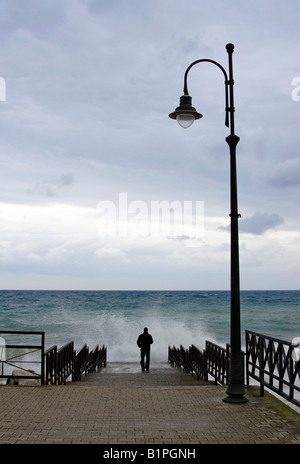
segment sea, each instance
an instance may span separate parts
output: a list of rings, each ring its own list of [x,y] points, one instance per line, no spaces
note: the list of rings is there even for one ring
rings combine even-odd
[[[207,340],[225,347],[230,341],[230,291],[225,291],[57,291],[1,290],[0,295],[0,331],[44,331],[46,349],[56,344],[59,348],[73,340],[76,351],[86,344],[92,349],[97,345],[107,347],[107,362],[139,362],[139,351],[136,342],[139,335],[146,326],[154,339],[151,351],[151,362],[164,363],[168,358],[168,346],[183,346],[187,348],[192,344],[203,349]],[[241,291],[241,346],[245,347],[245,330],[250,330],[287,341],[300,337],[300,291]],[[0,334],[5,340],[6,334]]]

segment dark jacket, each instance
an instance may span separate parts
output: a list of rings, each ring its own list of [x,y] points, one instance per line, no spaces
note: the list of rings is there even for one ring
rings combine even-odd
[[[152,337],[148,332],[143,332],[145,333],[140,334],[137,341],[137,345],[144,351],[148,351],[150,350],[150,346],[153,342],[153,338]]]

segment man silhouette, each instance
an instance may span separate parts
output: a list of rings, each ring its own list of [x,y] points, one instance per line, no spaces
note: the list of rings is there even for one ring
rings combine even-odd
[[[150,346],[153,342],[153,338],[152,337],[148,332],[148,328],[146,326],[143,333],[139,335],[137,342],[137,344],[139,347],[141,351],[141,365],[142,371],[144,371],[146,367],[146,371],[149,371],[150,361]],[[145,357],[146,359],[146,365],[145,362]]]

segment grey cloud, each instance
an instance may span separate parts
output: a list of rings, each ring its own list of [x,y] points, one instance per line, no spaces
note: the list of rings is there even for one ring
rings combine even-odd
[[[55,196],[56,194],[56,190],[59,189],[70,186],[73,182],[73,176],[71,173],[67,173],[62,175],[55,181],[51,182],[36,182],[35,185],[31,188],[27,189],[27,193],[32,194],[37,194],[42,196],[51,197]]]
[[[55,195],[50,185],[46,183],[37,182],[32,188],[27,189],[27,193],[32,194],[36,194],[47,197],[52,197]]]
[[[278,165],[274,171],[269,182],[273,185],[285,188],[292,186],[299,185],[300,183],[300,157],[288,160]]]
[[[264,234],[267,230],[275,228],[284,222],[283,218],[276,214],[268,214],[256,213],[251,217],[247,217],[240,221],[240,231],[243,233],[248,233],[256,235],[260,235]]]
[[[63,174],[58,180],[56,184],[60,188],[71,185],[73,182],[73,175],[70,173],[65,173],[67,174]]]
[[[268,230],[273,229],[280,225],[284,223],[284,219],[277,214],[260,213],[256,213],[251,217],[246,217],[245,219],[241,219],[239,225],[239,229],[241,233],[247,233],[255,235],[262,235]],[[218,228],[221,230],[229,230],[230,226],[223,227],[222,226]]]
[[[188,235],[179,235],[177,236],[167,236],[168,241],[169,240],[172,240],[183,241],[191,239],[192,238]]]
[[[33,31],[39,35],[44,36],[49,33],[53,32],[53,28],[58,29],[66,18],[67,10],[63,3],[57,0],[53,0],[50,2],[41,2],[38,0],[31,0],[25,3],[9,0],[1,0],[1,17],[0,21],[1,27],[1,34],[10,33],[17,29]]]

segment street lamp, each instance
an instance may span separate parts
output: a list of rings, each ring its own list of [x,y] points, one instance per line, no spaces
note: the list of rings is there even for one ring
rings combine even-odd
[[[236,160],[236,146],[240,139],[234,132],[234,93],[233,88],[234,84],[233,75],[232,56],[234,49],[234,44],[227,44],[226,49],[228,54],[229,64],[229,80],[225,70],[220,64],[213,60],[207,59],[201,59],[194,62],[187,68],[184,77],[184,94],[180,99],[180,104],[173,113],[169,114],[169,118],[176,119],[183,128],[188,128],[196,120],[202,117],[192,105],[192,99],[188,92],[187,83],[187,77],[190,70],[194,65],[203,62],[209,62],[219,67],[223,73],[225,78],[225,125],[230,128],[230,133],[226,138],[230,152],[230,201],[231,209],[230,213],[231,223],[231,309],[230,340],[231,350],[230,354],[229,375],[229,380],[226,392],[228,394],[222,401],[233,403],[243,403],[249,401],[245,397],[244,380],[243,357],[241,348],[240,307],[239,257],[238,222],[239,215],[238,212],[237,189]]]

